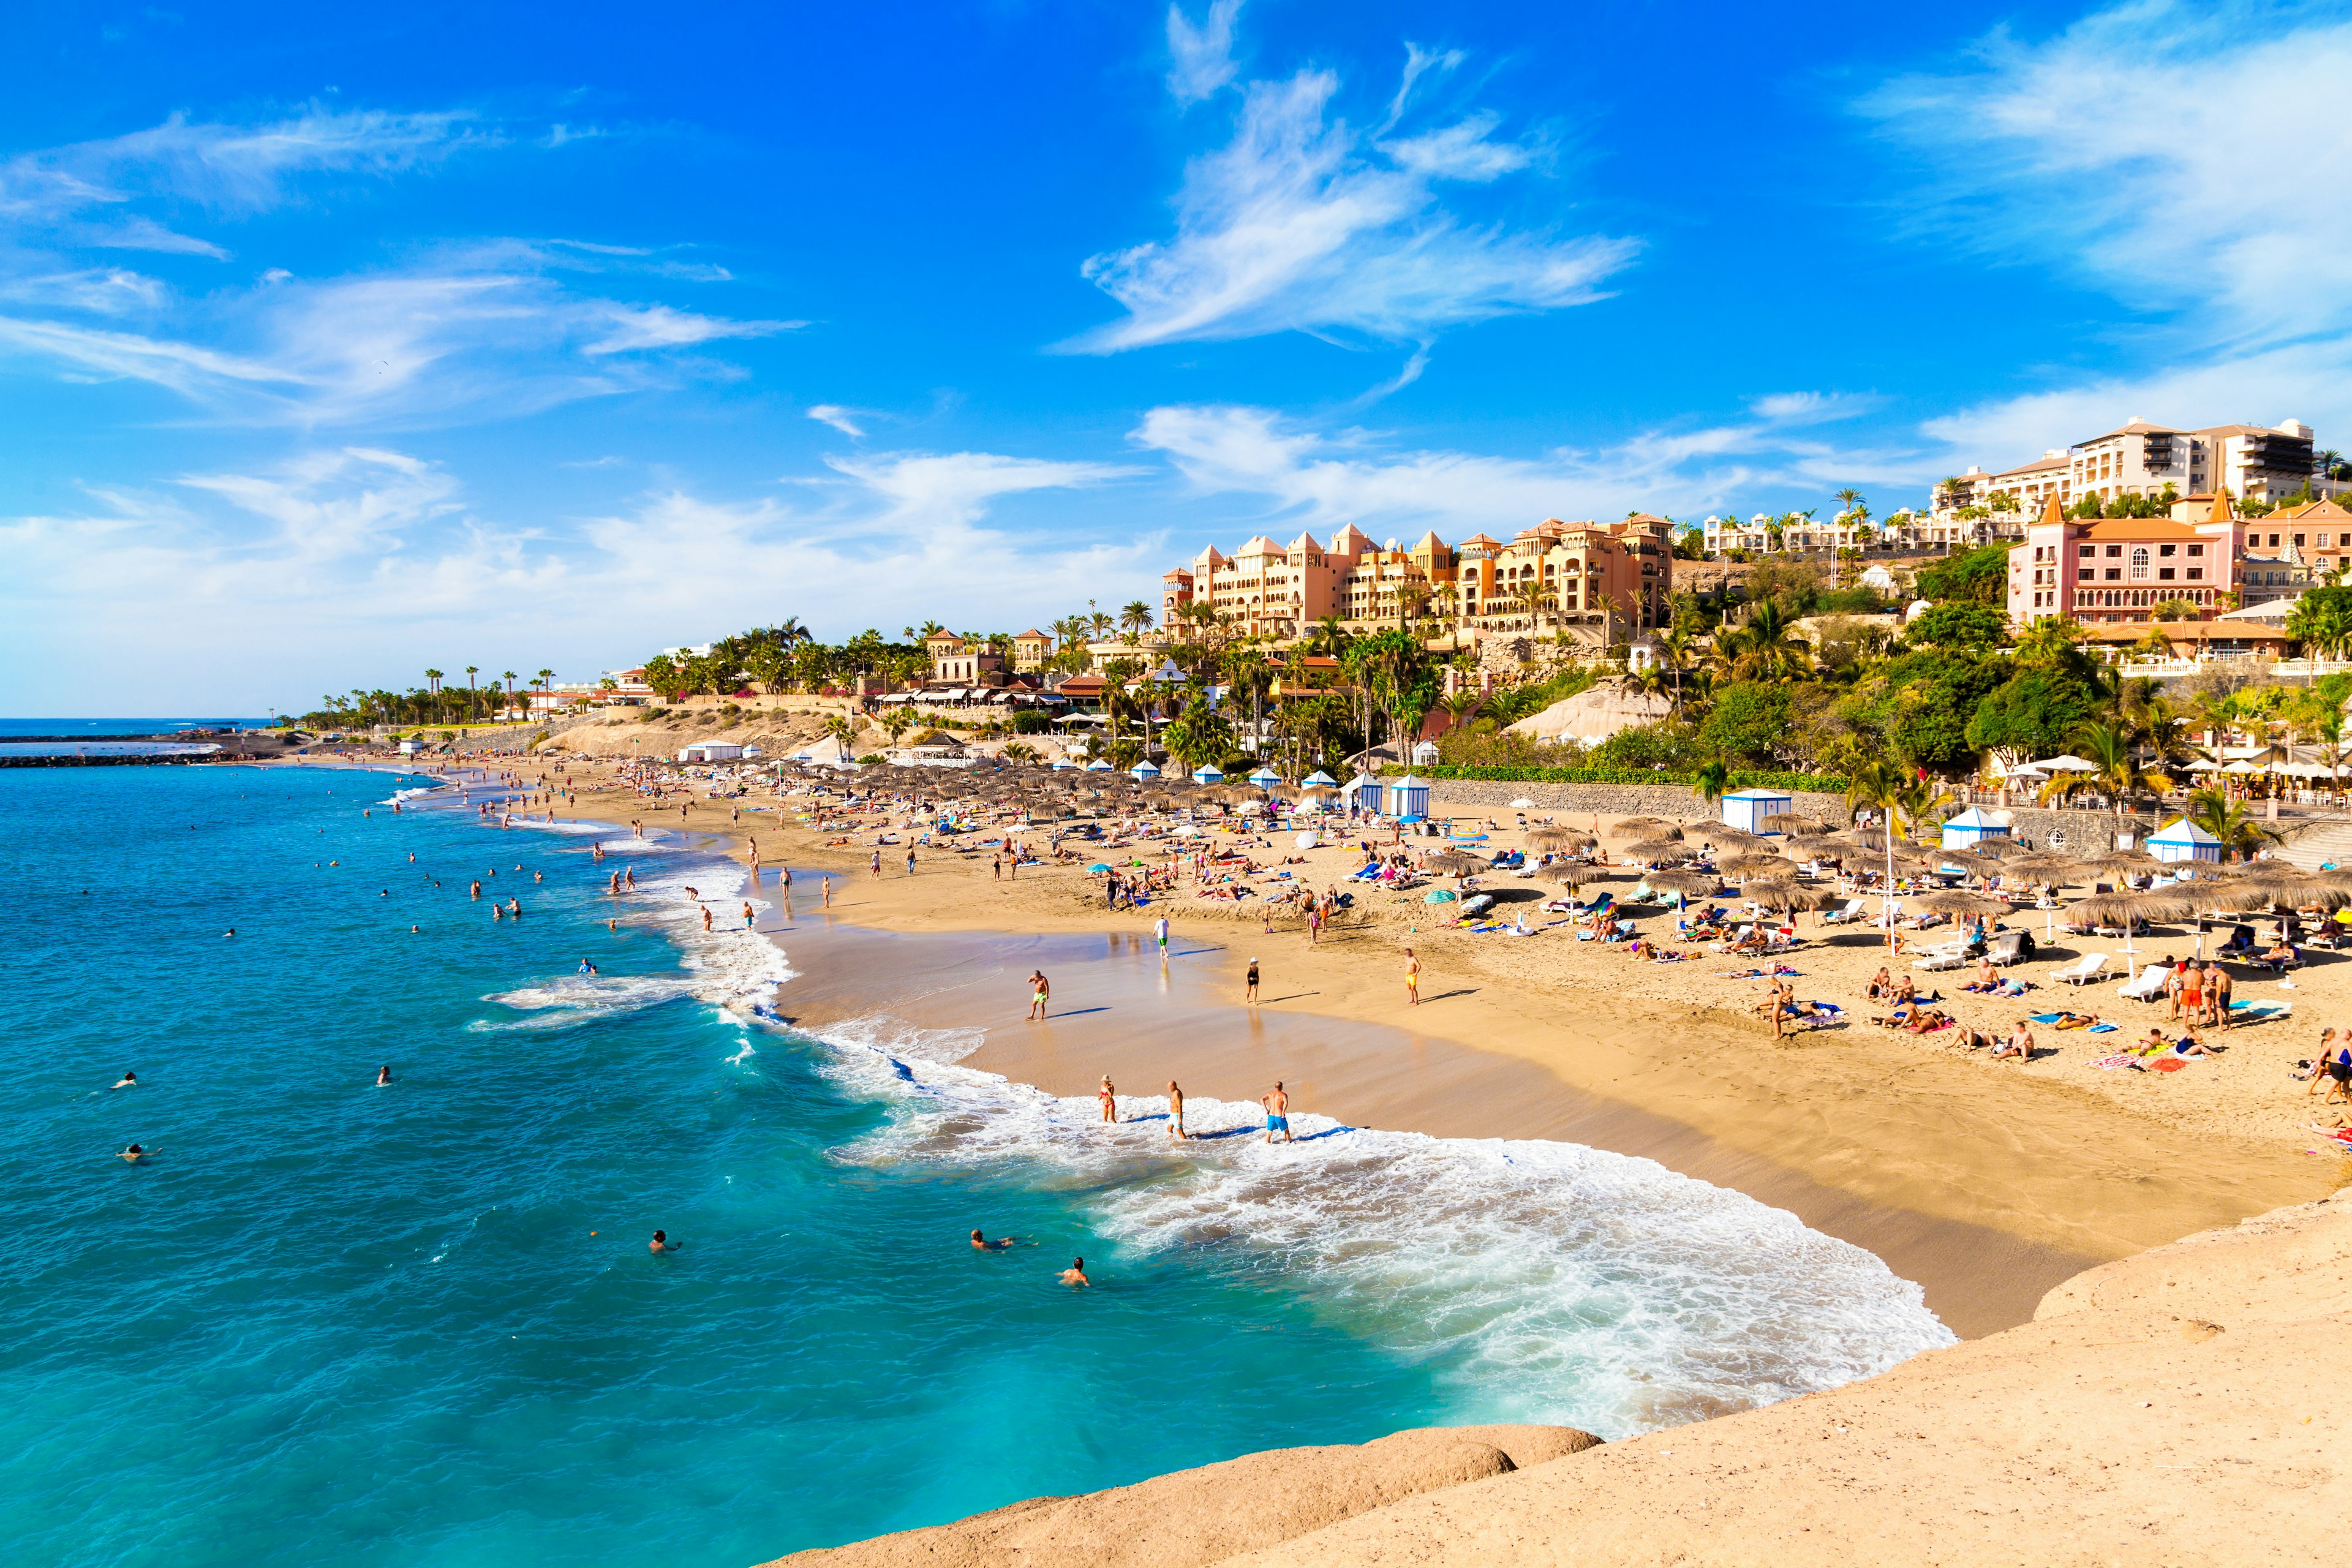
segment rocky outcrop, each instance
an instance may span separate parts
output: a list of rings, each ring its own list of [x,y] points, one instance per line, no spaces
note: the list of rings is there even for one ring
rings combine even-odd
[[[1537,1425],[1410,1429],[1361,1446],[1311,1447],[1267,1451],[1091,1495],[1033,1500],[942,1526],[885,1536],[841,1548],[804,1552],[778,1561],[800,1568],[1199,1568],[1240,1552],[1265,1549],[1404,1499],[1548,1463],[1599,1445],[1600,1439],[1572,1428]]]

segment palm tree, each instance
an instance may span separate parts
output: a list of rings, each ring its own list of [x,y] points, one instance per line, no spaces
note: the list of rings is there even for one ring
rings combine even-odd
[[[468,718],[470,722],[478,721],[478,700],[475,679],[478,672],[478,667],[467,666],[465,671],[468,679]]]
[[[2094,765],[2095,772],[2063,773],[2046,787],[2046,793],[2057,798],[2092,787],[2108,794],[2113,803],[2119,835],[2127,801],[2135,795],[2168,793],[2174,785],[2170,777],[2162,772],[2143,768],[2138,762],[2137,740],[2123,724],[2095,722],[2084,725],[2070,738],[2070,748]]]
[[[1318,620],[1301,646],[1308,655],[1337,658],[1344,657],[1355,639],[1338,616],[1326,616]]]
[[[883,719],[883,728],[895,744],[914,721],[914,715],[909,706],[902,704],[893,708]]]
[[[1841,517],[1848,516],[1864,504],[1864,497],[1858,489],[1849,487],[1836,491],[1834,497],[1839,504]]]
[[[855,725],[849,718],[841,714],[835,714],[827,719],[823,728],[823,734],[838,742],[845,756],[855,736]],[[902,707],[899,711],[906,711]]]
[[[513,685],[518,677],[516,672],[509,670],[502,673],[506,684],[507,699],[507,705],[510,710],[513,706]]]
[[[2209,785],[2192,793],[2186,816],[2192,824],[2220,840],[2226,854],[2250,856],[2268,843],[2277,842],[2282,836],[2256,818],[2243,802],[2231,801],[2222,790]]]
[[[1095,601],[1090,599],[1088,614],[1085,617],[1090,637],[1098,640],[1113,628],[1115,624],[1114,617],[1097,608]]]
[[[1693,777],[1693,793],[1706,803],[1711,814],[1717,810],[1719,802],[1730,789],[1730,768],[1719,752],[1700,767]]]
[[[1264,742],[1264,702],[1270,693],[1274,679],[1274,668],[1256,647],[1235,647],[1227,649],[1223,657],[1224,670],[1229,686],[1234,692],[1246,696],[1251,705],[1251,735],[1254,750]]]
[[[1129,603],[1120,612],[1119,624],[1131,642],[1151,629],[1154,623],[1153,613],[1147,603],[1139,599]]]
[[[1696,653],[1696,637],[1682,627],[1672,627],[1655,637],[1662,661],[1674,677],[1674,710],[1679,714],[1682,703],[1682,683],[1684,671],[1693,663]]]
[[[1893,762],[1874,757],[1852,771],[1846,794],[1848,804],[1875,808],[1883,814],[1885,843],[1885,924],[1888,947],[1894,946],[1894,889],[1893,849],[1895,840],[1932,816],[1951,796]]]

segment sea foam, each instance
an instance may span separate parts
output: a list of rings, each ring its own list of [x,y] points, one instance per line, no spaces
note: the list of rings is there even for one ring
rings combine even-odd
[[[1063,1099],[955,1062],[977,1045],[979,1031],[919,1031],[868,1019],[823,1032],[836,1079],[892,1108],[887,1126],[837,1152],[846,1163],[1018,1172],[1024,1180],[1088,1194],[1097,1228],[1138,1252],[1214,1251],[1290,1284],[1353,1332],[1430,1366],[1482,1419],[1564,1422],[1612,1437],[1759,1405],[1876,1373],[1956,1337],[1925,1307],[1922,1291],[1865,1250],[1809,1229],[1793,1215],[1638,1158],[1559,1142],[1452,1139],[1360,1128],[1294,1110],[1292,1143],[1265,1144],[1257,1105],[1187,1097],[1185,1143],[1169,1138],[1164,1098],[1120,1097],[1121,1124],[1103,1126],[1093,1097]]]

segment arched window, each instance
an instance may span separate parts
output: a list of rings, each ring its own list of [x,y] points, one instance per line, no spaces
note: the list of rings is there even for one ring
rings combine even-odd
[[[2130,554],[2130,575],[2136,580],[2147,577],[2148,563],[2148,552],[2145,546],[2134,547]]]

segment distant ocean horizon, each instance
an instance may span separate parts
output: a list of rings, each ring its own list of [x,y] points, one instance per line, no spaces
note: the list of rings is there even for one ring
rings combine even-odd
[[[0,717],[0,738],[14,736],[88,736],[94,739],[116,736],[163,734],[194,729],[254,728],[266,726],[270,721],[267,716],[257,717],[76,717],[25,718]]]

